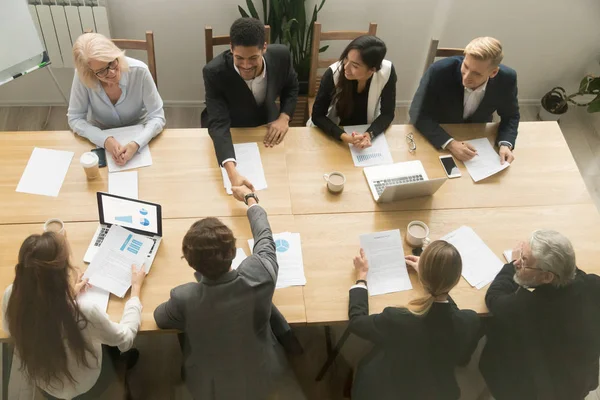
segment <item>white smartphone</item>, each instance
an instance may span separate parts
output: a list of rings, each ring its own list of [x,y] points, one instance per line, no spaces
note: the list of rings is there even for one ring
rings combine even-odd
[[[461,177],[461,173],[456,164],[452,156],[450,155],[442,155],[444,156],[439,156],[440,161],[443,167],[448,178],[454,178]]]

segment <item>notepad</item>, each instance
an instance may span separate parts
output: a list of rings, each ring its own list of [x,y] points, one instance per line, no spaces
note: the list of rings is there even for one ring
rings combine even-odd
[[[371,296],[413,289],[405,262],[401,237],[399,229],[392,230],[360,235],[360,244],[364,251],[369,264],[369,270],[367,276],[369,284],[369,295]]]
[[[127,171],[125,172],[116,172],[108,174],[108,189],[109,193],[120,196],[134,199],[138,199],[138,171]]]
[[[34,194],[57,197],[60,191],[74,154],[73,152],[39,148],[34,148],[16,189],[17,192]]]
[[[262,163],[259,149],[256,142],[250,143],[233,144],[236,156],[236,168],[239,174],[243,176],[249,180],[256,190],[262,190],[267,188],[267,184]],[[221,166],[222,177],[227,194],[232,194],[231,187],[231,183],[225,169]]]
[[[460,228],[448,234],[442,238],[456,247],[462,258],[462,275],[471,286],[481,289],[492,281],[504,265],[501,261],[475,232],[473,229],[467,226],[461,226]]]
[[[465,142],[472,145],[476,149],[478,154],[470,160],[464,162],[467,169],[474,182],[478,182],[499,172],[509,167],[511,163],[505,162],[501,165],[501,159],[492,146],[487,138],[481,138],[479,139],[471,140]]]
[[[80,305],[95,306],[104,312],[106,312],[110,296],[110,292],[96,287],[91,287],[87,289],[82,293],[77,296],[77,301]]]

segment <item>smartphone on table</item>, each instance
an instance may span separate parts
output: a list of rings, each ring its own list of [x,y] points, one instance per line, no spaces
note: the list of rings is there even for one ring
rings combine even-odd
[[[99,167],[102,168],[107,166],[106,155],[105,149],[103,148],[95,148],[90,151],[97,155],[99,159]]]
[[[452,156],[450,155],[443,155],[439,157],[439,158],[442,165],[448,178],[454,178],[461,177],[461,173],[456,164]]]

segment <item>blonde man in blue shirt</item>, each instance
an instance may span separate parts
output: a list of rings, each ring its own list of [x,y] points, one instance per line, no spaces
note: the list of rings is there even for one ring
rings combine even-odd
[[[147,65],[140,61],[129,57],[109,39],[98,33],[87,33],[80,36],[74,44],[73,54],[76,70],[71,91],[69,107],[67,115],[69,125],[74,132],[86,138],[96,145],[105,148],[118,165],[125,165],[139,149],[145,146],[164,129],[165,121],[162,101]],[[121,143],[115,138],[106,134],[102,130],[140,124],[144,125],[143,131],[130,143]]]

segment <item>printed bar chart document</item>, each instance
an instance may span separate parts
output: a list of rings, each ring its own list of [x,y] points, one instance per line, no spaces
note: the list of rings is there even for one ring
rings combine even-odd
[[[96,256],[95,256],[85,272],[84,277],[89,279],[89,283],[93,286],[110,292],[121,298],[123,297],[131,285],[131,268],[132,264],[140,268],[142,267],[153,245],[153,241],[145,236],[134,233],[117,225],[112,225],[100,247]]]
[[[152,165],[152,159],[149,146],[145,146],[137,151],[131,159],[123,166],[118,166],[112,157],[107,151],[106,156],[107,164],[109,172],[118,172]],[[103,132],[107,134],[107,137],[112,136],[123,146],[132,141],[144,130],[143,125],[132,126],[105,130]]]
[[[386,138],[384,134],[381,134],[372,141],[372,146],[365,149],[360,149],[349,143],[348,145],[350,149],[353,161],[356,167],[363,167],[388,164],[392,164],[393,161]],[[363,133],[368,129],[368,125],[358,125],[356,126],[345,126],[344,129],[346,133],[351,134],[354,132]]]
[[[400,231],[397,229],[360,235],[360,244],[369,262],[369,269],[367,277],[369,284],[369,295],[372,296],[413,289],[405,262]]]
[[[73,152],[39,148],[34,148],[16,189],[17,192],[34,194],[57,197],[61,188],[74,154]]]
[[[236,156],[237,170],[240,174],[248,179],[254,186],[256,190],[262,190],[267,188],[267,184],[258,146],[256,142],[250,143],[234,144],[234,149]],[[222,176],[226,192],[231,195],[231,183],[225,169],[221,167]]]
[[[481,138],[467,141],[465,142],[471,144],[476,149],[478,154],[470,160],[464,162],[467,169],[474,182],[478,182],[503,170],[509,167],[510,163],[506,162],[501,165],[501,159],[492,146],[487,138]]]
[[[481,289],[492,281],[504,265],[501,261],[475,232],[472,228],[465,226],[460,227],[442,238],[456,247],[460,254],[462,259],[462,275],[471,286]]]
[[[292,286],[302,286],[306,285],[306,279],[304,273],[303,261],[300,234],[298,233],[283,232],[273,235],[276,248],[276,256],[279,267],[278,278],[276,284],[276,289]],[[254,244],[254,239],[249,239],[248,243],[252,253]]]

